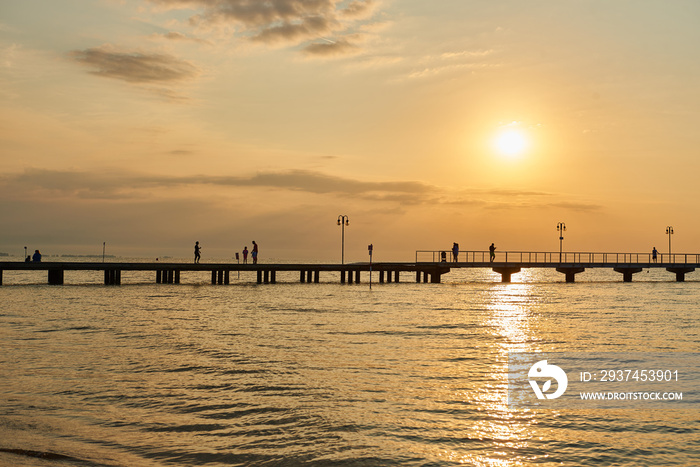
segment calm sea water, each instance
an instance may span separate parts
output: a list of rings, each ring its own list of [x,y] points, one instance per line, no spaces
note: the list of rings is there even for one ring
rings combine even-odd
[[[183,273],[183,285],[155,285],[151,274],[124,273],[122,287],[101,286],[100,273],[66,273],[66,286],[45,286],[45,273],[5,272],[0,301],[0,465],[48,466],[71,465],[419,465],[423,466],[630,465],[700,465],[700,406],[677,410],[509,410],[507,406],[507,353],[511,351],[696,352],[700,350],[700,273],[690,274],[686,283],[675,283],[672,274],[660,271],[637,273],[633,283],[622,283],[620,274],[604,270],[578,274],[576,284],[566,284],[559,273],[534,270],[515,275],[511,284],[497,283],[498,275],[484,270],[450,273],[442,284],[416,284],[408,273],[403,284],[340,285],[336,274],[321,277],[322,284],[299,284],[297,274],[279,275],[277,285],[255,285],[251,274],[226,286],[210,286],[208,274]]]

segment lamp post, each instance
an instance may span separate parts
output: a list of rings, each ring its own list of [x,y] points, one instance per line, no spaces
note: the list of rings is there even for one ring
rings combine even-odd
[[[671,260],[671,237],[673,234],[674,233],[673,228],[672,226],[667,226],[666,231],[667,236],[668,234],[669,240],[669,263]]]
[[[339,215],[337,221],[337,225],[341,226],[341,264],[344,264],[344,228],[349,225],[349,219],[347,215]]]
[[[28,249],[26,245],[24,248],[24,255],[23,262],[24,260],[25,262],[28,255],[28,251],[27,251]]]
[[[561,263],[562,258],[563,242],[564,236],[563,238],[563,233],[566,229],[565,223],[561,222],[560,221],[557,225],[557,230],[559,233],[560,247],[559,262]]]

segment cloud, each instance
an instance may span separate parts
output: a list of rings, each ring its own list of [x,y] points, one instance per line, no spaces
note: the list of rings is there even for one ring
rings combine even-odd
[[[199,73],[199,69],[191,63],[169,55],[139,52],[123,52],[114,50],[110,47],[104,47],[73,51],[69,53],[70,57],[77,62],[92,68],[91,73],[100,76],[112,78],[136,84],[172,83],[195,78]]]
[[[447,74],[457,72],[481,70],[500,67],[500,64],[494,59],[495,51],[492,49],[482,49],[478,50],[469,50],[445,52],[435,55],[431,55],[425,56],[419,60],[421,67],[409,72],[407,76],[410,79],[422,79],[435,77],[439,75]]]
[[[356,22],[370,19],[378,3],[374,0],[354,0],[348,3],[340,0],[159,0],[149,0],[153,3],[169,9],[178,9],[185,8],[197,10],[198,13],[190,17],[190,24],[199,26],[203,25],[230,24],[235,26],[238,32],[253,41],[269,44],[287,43],[298,44],[330,34],[346,34],[351,32]],[[346,45],[340,44],[333,53],[327,53],[334,48],[323,49],[317,55],[335,55],[339,49],[350,50]]]
[[[318,16],[306,18],[297,23],[285,22],[279,25],[266,28],[252,38],[254,41],[258,41],[266,43],[291,42],[297,42],[313,38],[332,32],[333,28],[333,23],[329,22],[326,18]]]
[[[165,33],[155,33],[150,36],[157,39],[161,38],[172,41],[183,42],[193,42],[195,43],[211,45],[211,42],[184,34],[177,32],[172,31]]]
[[[296,191],[317,194],[331,194],[361,196],[379,193],[413,194],[418,195],[435,190],[432,186],[420,182],[404,181],[370,182],[329,175],[313,171],[295,170],[284,172],[263,172],[243,177],[202,175],[183,177],[153,176],[121,171],[98,172],[66,171],[39,169],[27,169],[22,173],[0,177],[0,185],[10,185],[24,188],[24,192],[42,190],[60,195],[84,198],[106,199],[133,198],[137,190],[183,186],[202,186],[206,185],[232,187],[255,187]]]
[[[345,40],[340,40],[333,42],[313,43],[306,46],[303,50],[304,53],[310,56],[319,56],[324,57],[346,55],[356,53],[360,51],[359,47]]]
[[[347,7],[341,11],[341,14],[346,17],[357,18],[362,18],[370,16],[373,11],[376,4],[373,0],[359,1],[361,0],[353,0]]]
[[[456,191],[416,181],[368,181],[336,176],[308,170],[295,170],[275,172],[261,172],[245,176],[222,176],[200,175],[183,177],[150,175],[121,171],[86,172],[37,169],[28,169],[21,173],[0,177],[0,195],[29,198],[54,199],[62,197],[92,200],[146,200],[153,196],[153,192],[162,188],[164,193],[184,193],[172,188],[189,187],[200,187],[257,188],[273,190],[285,190],[313,195],[334,196],[406,206],[411,205],[477,207],[487,209],[559,209],[590,212],[602,209],[601,205],[576,201],[553,193],[496,189],[492,190],[464,190]],[[186,190],[187,198],[194,190]],[[558,201],[552,201],[555,195]]]

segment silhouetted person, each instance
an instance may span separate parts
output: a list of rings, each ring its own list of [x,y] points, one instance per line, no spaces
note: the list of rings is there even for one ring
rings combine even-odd
[[[658,252],[656,248],[654,247],[653,246],[652,254],[652,258],[654,263],[658,262],[657,261],[657,256]]]
[[[248,251],[247,246],[245,246],[242,252],[243,254],[243,264],[247,264]]]
[[[32,257],[32,261],[35,262],[41,262],[42,256],[39,250],[35,250],[35,251]]]
[[[27,255],[25,259],[25,262],[31,262],[31,256],[29,255]]]
[[[194,262],[198,264],[201,258],[201,248],[198,241],[196,241],[194,249]]]
[[[495,243],[492,243],[489,248],[490,256],[490,262],[493,262],[495,258],[495,252],[496,248],[494,244]]]
[[[452,251],[453,255],[453,260],[454,262],[458,262],[458,261],[459,246],[457,242],[453,243]]]
[[[253,264],[257,264],[258,252],[258,246],[256,242],[254,241],[252,241],[253,246],[252,253]]]

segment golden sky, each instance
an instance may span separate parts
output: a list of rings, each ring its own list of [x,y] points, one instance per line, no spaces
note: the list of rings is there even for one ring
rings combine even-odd
[[[24,246],[50,254],[96,254],[106,241],[109,254],[189,257],[195,240],[202,244],[203,258],[228,258],[255,239],[261,246],[261,261],[274,259],[338,261],[340,256],[339,214],[348,215],[346,259],[364,262],[369,242],[375,245],[375,260],[412,260],[415,250],[447,249],[456,241],[463,250],[484,250],[494,241],[501,251],[558,251],[557,222],[566,222],[564,248],[569,251],[668,251],[667,225],[674,226],[673,252],[700,252],[699,196],[700,148],[700,2],[628,0],[472,0],[270,0],[11,0],[0,3],[0,251],[20,254]]]

